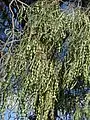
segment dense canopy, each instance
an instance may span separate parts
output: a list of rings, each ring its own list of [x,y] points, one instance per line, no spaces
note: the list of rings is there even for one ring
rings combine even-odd
[[[25,8],[25,11],[24,11],[24,7],[23,3],[21,7],[18,14],[18,18],[21,22],[22,16],[23,11],[26,12],[27,20],[26,26],[24,27],[23,34],[19,31],[9,31],[8,36],[14,34],[11,42],[8,38],[6,45],[6,47],[9,43],[9,49],[7,53],[3,55],[0,61],[1,76],[0,77],[0,99],[1,103],[0,110],[3,112],[6,108],[6,106],[11,107],[13,106],[13,101],[16,101],[20,107],[23,115],[25,114],[31,109],[35,110],[37,120],[54,120],[57,115],[57,110],[61,110],[64,114],[65,111],[72,113],[74,111],[74,116],[75,120],[79,120],[84,114],[88,119],[90,115],[90,93],[84,91],[85,87],[86,89],[90,88],[90,24],[89,7],[86,12],[79,8],[73,9],[73,11],[69,13],[61,11],[59,8],[58,2],[51,0],[38,0],[35,4]],[[69,92],[78,90],[77,95],[74,91],[71,95]],[[84,104],[82,108],[81,102]],[[78,96],[79,90],[81,92]],[[17,40],[15,36],[18,36]],[[74,109],[75,107],[75,112]]]

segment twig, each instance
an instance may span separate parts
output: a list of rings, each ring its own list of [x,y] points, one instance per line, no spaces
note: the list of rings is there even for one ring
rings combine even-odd
[[[15,0],[12,0],[9,5],[9,8],[12,14],[12,38],[14,41],[14,27],[15,29],[14,22],[14,14],[11,7],[14,1]]]
[[[19,0],[16,1],[23,5],[27,7],[31,7],[30,6]]]

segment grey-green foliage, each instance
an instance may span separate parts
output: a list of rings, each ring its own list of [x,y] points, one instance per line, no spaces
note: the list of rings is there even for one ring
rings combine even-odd
[[[26,27],[25,26],[25,31],[20,41],[20,43],[16,48],[13,53],[9,52],[6,59],[7,63],[4,68],[6,73],[6,75],[2,81],[0,81],[0,88],[3,95],[3,100],[4,102],[1,109],[5,107],[6,104],[7,106],[7,98],[11,96],[11,100],[12,102],[14,98],[14,94],[16,94],[17,98],[20,103],[22,110],[23,113],[27,112],[30,108],[32,108],[36,110],[37,118],[37,120],[45,120],[49,119],[48,117],[48,113],[50,113],[50,116],[52,120],[54,119],[54,109],[56,101],[57,101],[59,106],[64,105],[63,108],[67,110],[67,106],[62,102],[65,100],[64,93],[63,91],[61,96],[60,97],[60,92],[65,90],[66,88],[70,87],[70,89],[74,88],[74,87],[78,80],[77,77],[79,76],[85,81],[85,85],[87,85],[87,81],[89,81],[90,83],[90,71],[89,73],[90,65],[89,67],[90,59],[90,22],[89,17],[85,13],[80,10],[75,10],[72,16],[72,14],[68,15],[62,12],[60,12],[59,7],[57,3],[50,1],[47,0],[43,1],[39,1],[33,6],[32,6],[26,10],[27,12],[28,21]],[[59,60],[55,57],[55,53],[57,52],[61,52],[61,48],[64,41],[63,40],[67,35],[67,31],[69,34],[68,39],[66,39],[68,43],[68,52],[67,56],[64,57],[64,61],[63,62]],[[87,104],[89,103],[89,95],[87,95],[87,102],[84,109],[86,112],[89,119]],[[77,115],[78,111],[78,107],[77,106],[75,117],[76,120],[79,120],[79,115]],[[16,91],[12,91],[15,87],[16,85]],[[76,99],[77,99],[78,102],[78,96]]]

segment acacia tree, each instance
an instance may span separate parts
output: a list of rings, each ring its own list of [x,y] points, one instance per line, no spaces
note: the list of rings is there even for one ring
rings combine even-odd
[[[5,109],[5,106],[8,105],[8,98],[10,98],[10,101],[13,101],[15,96],[19,102],[20,107],[22,111],[22,114],[27,112],[30,108],[34,109],[36,113],[36,120],[54,120],[57,109],[61,109],[70,112],[76,106],[75,116],[75,120],[79,120],[82,116],[83,113],[86,113],[86,117],[89,118],[90,114],[89,113],[90,107],[89,109],[90,94],[87,93],[84,97],[86,102],[81,112],[80,108],[79,110],[78,104],[79,96],[69,96],[72,98],[68,101],[65,95],[65,90],[68,89],[72,90],[80,80],[84,80],[84,85],[85,87],[89,86],[90,80],[90,26],[90,22],[89,15],[79,9],[74,10],[73,13],[67,14],[60,11],[57,3],[52,0],[39,1],[33,6],[26,8],[26,11],[28,20],[26,26],[25,25],[23,36],[19,37],[20,41],[19,45],[10,48],[7,54],[3,58],[3,72],[2,79],[0,83],[0,90],[3,97],[2,101],[3,101],[2,105],[1,110]],[[63,50],[64,45],[64,51],[66,48],[65,55],[62,56]],[[19,14],[19,18],[20,18],[22,14]],[[17,31],[13,33],[17,35]],[[19,12],[22,13],[22,10]],[[75,106],[74,105],[75,102]]]

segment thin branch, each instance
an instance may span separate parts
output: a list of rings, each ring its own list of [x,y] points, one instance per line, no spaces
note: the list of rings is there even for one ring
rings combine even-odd
[[[14,14],[11,7],[14,1],[15,3],[15,0],[14,0],[12,0],[9,5],[9,8],[12,14],[12,34],[13,34],[12,38],[14,41],[14,27],[15,29],[14,22]]]
[[[27,7],[31,7],[30,6],[19,0],[16,1],[23,5]]]

